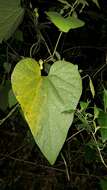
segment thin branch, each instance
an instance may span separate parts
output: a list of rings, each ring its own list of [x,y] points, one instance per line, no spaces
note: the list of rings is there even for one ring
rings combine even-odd
[[[18,103],[9,113],[6,117],[0,120],[0,125],[1,125],[14,113],[19,106]]]
[[[60,172],[64,172],[65,174],[65,170],[53,167],[40,164],[39,163],[39,166],[37,162],[33,162],[21,159],[15,158],[15,157],[2,154],[0,154],[6,158],[8,158],[16,161],[25,163],[26,164],[38,167],[41,167],[46,169],[53,170]],[[90,174],[85,173],[73,172],[72,170],[72,175],[83,176],[88,177],[92,177],[96,178],[101,179],[101,177],[107,177],[107,175],[101,175],[101,176]]]
[[[63,53],[65,53],[71,50],[76,49],[94,49],[98,50],[103,51],[105,52],[107,49],[107,47],[102,46],[96,47],[98,46],[87,46],[81,45],[83,46],[75,46],[64,50]]]
[[[99,147],[95,136],[93,132],[92,131],[92,135],[96,145],[100,158],[102,163],[105,167],[106,168],[107,168],[107,164],[105,162],[101,153],[101,151]]]
[[[45,39],[41,33],[41,37],[44,42],[48,52],[51,57],[53,57],[49,47]]]
[[[71,139],[73,138],[79,134],[80,133],[84,131],[85,129],[84,128],[75,133],[66,140],[66,142],[73,140]]]
[[[6,158],[8,158],[14,160],[18,162],[24,162],[22,163],[26,164],[37,167],[42,167],[47,169],[54,170],[60,172],[64,172],[65,174],[65,170],[56,168],[54,167],[47,166],[40,164],[36,163],[38,162],[33,162],[26,160],[20,159],[9,155],[1,154],[0,155],[1,155]]]
[[[53,56],[54,58],[55,53],[59,43],[61,37],[63,32],[60,32],[60,33],[57,40],[53,53],[52,57]]]
[[[61,156],[64,162],[64,163],[66,170],[67,177],[68,181],[70,181],[70,177],[68,169],[67,163],[62,153],[61,152]]]
[[[107,66],[107,64],[103,64],[105,65],[101,65],[103,66],[99,68],[92,77],[94,78],[103,68]]]
[[[9,48],[10,48],[15,55],[20,58],[21,56],[16,52],[14,48],[12,48],[10,44],[7,42],[5,42],[8,47]]]

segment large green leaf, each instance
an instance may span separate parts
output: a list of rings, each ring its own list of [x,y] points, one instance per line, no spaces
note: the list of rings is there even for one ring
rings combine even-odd
[[[84,26],[85,23],[81,20],[74,16],[69,16],[65,18],[58,13],[59,12],[50,11],[48,12],[46,12],[46,14],[49,18],[54,25],[55,23],[55,26],[59,28],[59,30],[63,32],[67,32],[71,29],[74,29]]]
[[[14,93],[16,97],[19,102],[24,113],[25,118],[28,123],[35,140],[42,152],[51,164],[55,164],[54,163],[63,145],[67,135],[68,130],[73,120],[74,113],[81,94],[82,88],[82,84],[80,75],[78,71],[78,67],[77,66],[65,61],[57,61],[52,65],[48,76],[41,76],[40,68],[37,62],[31,58],[27,58],[20,61],[16,66],[13,72],[12,77],[12,85]]]
[[[0,0],[0,44],[3,40],[7,40],[13,33],[16,29],[17,27],[20,23],[23,17],[24,11],[23,7],[22,9],[20,5],[20,0]]]

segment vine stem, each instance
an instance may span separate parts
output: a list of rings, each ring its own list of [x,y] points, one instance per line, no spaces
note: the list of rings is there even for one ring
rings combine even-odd
[[[60,33],[57,40],[53,53],[52,57],[53,56],[54,58],[55,53],[59,43],[61,37],[63,32],[60,32]]]
[[[73,138],[85,130],[84,128],[80,130],[75,133],[66,140],[67,143],[69,140],[69,143],[72,139]]]
[[[103,66],[101,67],[94,73],[93,78],[95,78],[95,77],[99,72],[103,70],[103,68],[107,66],[107,64],[103,64],[105,65],[101,65]]]
[[[75,10],[78,5],[78,0],[76,0],[72,6],[70,11],[69,14],[70,16],[71,14],[74,10]]]
[[[48,52],[51,57],[52,57],[52,54],[48,45],[43,35],[41,33],[41,37],[44,42]]]
[[[1,125],[13,114],[19,105],[17,104],[9,113],[6,117],[0,120],[0,125]]]
[[[40,31],[41,39],[41,41],[42,39],[44,43],[50,56],[51,58],[52,56],[52,54],[48,45],[44,37]],[[30,49],[30,57],[32,57],[32,51],[33,49],[37,44],[37,42],[33,44]],[[40,39],[39,42],[38,43],[40,43]]]
[[[64,162],[65,167],[66,171],[66,173],[68,181],[70,181],[70,177],[68,169],[67,163],[62,153],[61,152],[61,156]]]
[[[106,168],[107,168],[107,164],[105,162],[101,153],[101,151],[99,147],[94,133],[92,131],[92,135],[96,145],[100,158],[102,163],[105,167]]]

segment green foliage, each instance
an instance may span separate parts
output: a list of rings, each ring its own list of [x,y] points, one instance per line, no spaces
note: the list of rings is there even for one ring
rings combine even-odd
[[[103,96],[104,109],[106,112],[107,108],[107,91],[104,87]]]
[[[11,88],[8,93],[8,104],[9,108],[13,107],[17,102],[16,98]]]
[[[89,102],[87,101],[88,102],[80,101],[80,107],[81,111],[84,111],[88,108]]]
[[[103,99],[104,111],[100,109],[96,109],[98,110],[97,118],[100,129],[102,141],[105,142],[107,141],[107,111],[106,113],[107,107],[107,91],[104,87],[103,95]]]
[[[23,7],[22,9],[20,5],[20,0],[7,0],[9,1],[0,0],[0,43],[4,40],[5,40],[9,39],[18,26],[21,22],[23,17],[24,11]]]
[[[99,116],[99,112],[102,111],[98,108],[97,107],[95,104],[94,109],[94,120],[98,118]]]
[[[102,141],[105,142],[107,139],[107,113],[102,111],[100,111],[98,119],[99,126],[102,128],[100,128]]]
[[[107,179],[102,179],[101,178],[100,183],[102,190],[107,190]]]
[[[14,93],[16,97],[19,102],[24,113],[24,115],[30,127],[32,133],[36,142],[43,153],[52,165],[53,165],[63,145],[67,135],[68,130],[73,120],[75,110],[79,100],[82,91],[82,87],[81,78],[77,66],[65,61],[57,61],[52,65],[48,76],[41,76],[39,64],[35,60],[27,58],[20,61],[16,66],[13,72],[12,77],[12,85]],[[67,113],[70,109],[72,111]]]
[[[93,97],[94,99],[95,93],[94,86],[92,81],[90,77],[89,76],[89,81],[90,89]]]
[[[62,17],[60,13],[56,12],[53,12],[49,11],[51,12],[46,12],[47,17],[48,16],[52,23],[54,23],[57,28],[61,31],[67,33],[70,29],[74,29],[84,26],[85,23],[76,17],[74,16],[69,16],[65,18],[63,16]]]

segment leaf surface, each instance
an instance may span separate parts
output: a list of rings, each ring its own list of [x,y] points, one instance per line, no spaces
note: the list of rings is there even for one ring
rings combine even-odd
[[[27,58],[20,61],[16,66],[13,72],[12,77],[12,83],[13,91],[16,97],[19,102],[24,113],[25,118],[28,123],[34,138],[40,149],[45,156],[52,165],[55,161],[65,141],[67,134],[69,128],[73,120],[74,115],[74,111],[66,113],[69,110],[75,110],[79,100],[82,90],[82,84],[80,75],[78,71],[78,67],[77,66],[65,61],[58,61],[53,64],[50,69],[48,76],[41,76],[40,68],[38,63],[34,60],[30,58]]]
[[[58,12],[50,11],[48,12],[46,12],[46,14],[54,25],[59,28],[60,31],[67,33],[70,29],[74,29],[84,26],[84,22],[76,17],[74,16],[69,16],[65,18],[60,14]]]
[[[90,89],[93,97],[93,99],[95,95],[95,91],[93,83],[90,77],[89,76],[89,81]]]
[[[103,96],[104,108],[105,112],[107,109],[107,89],[104,88]]]
[[[23,7],[22,9],[20,5],[20,0],[0,0],[0,43],[4,40],[6,40],[11,37],[11,36],[16,29],[20,23],[23,17],[24,11]]]
[[[101,137],[103,142],[107,141],[107,112],[100,111],[98,119],[98,123],[101,128],[100,127]]]

